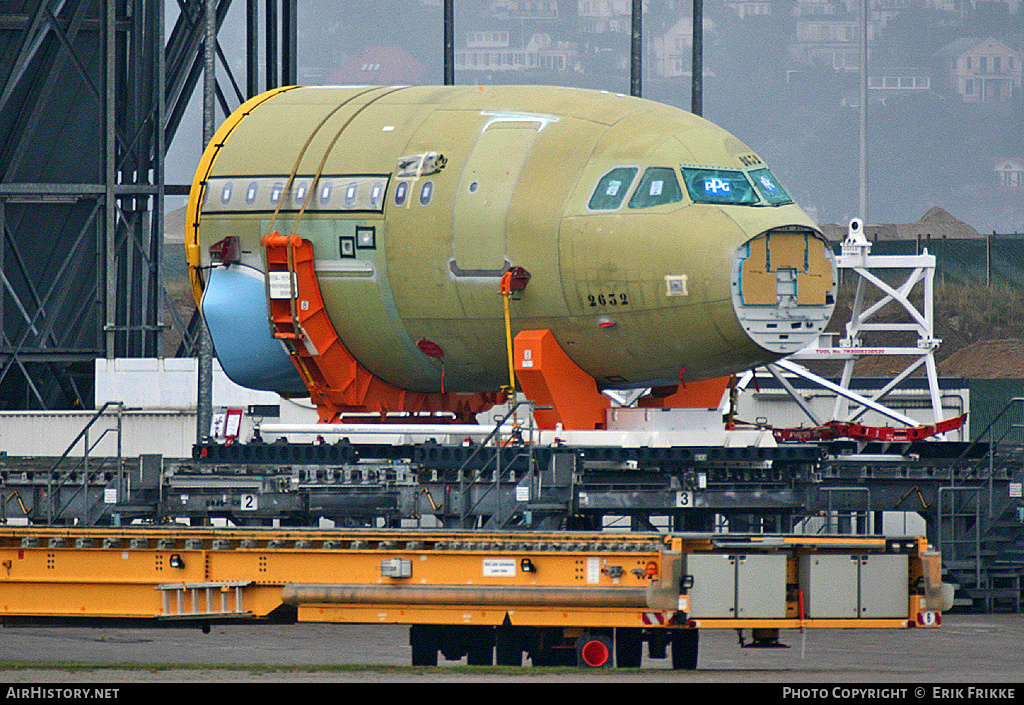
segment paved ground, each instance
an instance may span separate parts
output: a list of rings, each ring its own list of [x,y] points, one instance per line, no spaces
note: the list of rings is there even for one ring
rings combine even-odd
[[[995,615],[946,615],[940,629],[870,630],[785,631],[781,637],[790,649],[740,649],[735,631],[703,631],[697,672],[673,672],[668,661],[644,658],[643,671],[570,671],[546,669],[485,669],[464,667],[460,662],[443,662],[439,669],[413,669],[406,666],[410,661],[407,628],[382,625],[213,626],[210,634],[178,629],[7,628],[0,630],[0,683],[80,682],[101,683],[189,682],[462,681],[564,681],[579,682],[675,680],[693,682],[784,683],[837,683],[862,682],[904,684],[957,683],[1024,684],[1024,614]],[[1017,697],[1024,697],[1024,686],[1017,688]]]

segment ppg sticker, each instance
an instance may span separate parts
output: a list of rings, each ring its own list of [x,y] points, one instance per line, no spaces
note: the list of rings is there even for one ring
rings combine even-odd
[[[704,180],[704,189],[706,193],[715,194],[730,194],[730,182],[717,178],[713,178]]]
[[[759,178],[760,182],[765,189],[770,192],[775,192],[776,188],[775,184],[765,175],[761,175]]]

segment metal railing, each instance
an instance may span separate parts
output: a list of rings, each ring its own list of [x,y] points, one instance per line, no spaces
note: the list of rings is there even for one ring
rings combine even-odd
[[[529,411],[527,428],[528,438],[521,439],[527,449],[528,463],[528,477],[532,478],[534,472],[533,449],[536,445],[539,430],[534,423],[534,412],[539,409],[543,410],[549,408],[537,406],[535,402],[527,400],[518,400],[505,415],[496,419],[494,430],[489,433],[459,467],[457,473],[460,491],[460,528],[466,528],[467,518],[493,490],[495,494],[495,516],[501,515],[502,444],[500,438],[501,429],[510,419],[514,419],[516,411],[521,407],[527,407]],[[469,504],[466,495],[467,490],[466,475],[468,465],[497,437],[497,441],[493,447],[495,451],[493,459],[495,465],[493,485],[484,490],[474,503]],[[509,464],[510,465],[524,453],[518,447]],[[521,433],[522,427],[514,425],[514,432]],[[488,460],[480,470],[486,469],[492,460]]]
[[[827,506],[826,522],[823,528],[825,534],[844,533],[839,531],[839,511],[849,511],[851,522],[851,534],[870,534],[869,526],[871,517],[871,494],[869,488],[852,486],[850,487],[820,487],[819,492],[825,493],[828,499]],[[845,492],[864,493],[866,497],[866,506],[864,510],[858,510],[845,507],[833,507],[832,497],[835,492]],[[864,523],[864,533],[857,530],[857,519],[862,516]],[[832,531],[832,521],[834,511],[836,515],[835,531]],[[877,529],[875,533],[882,533]]]
[[[124,402],[105,402],[95,413],[48,471],[47,480],[46,523],[52,526],[55,515],[59,516],[70,504],[77,494],[73,493],[61,507],[55,509],[55,495],[67,485],[74,472],[81,466],[83,475],[80,490],[82,494],[82,525],[89,525],[88,487],[90,475],[102,468],[106,462],[105,458],[97,470],[90,470],[89,463],[90,453],[109,432],[113,430],[117,433],[116,449],[117,471],[116,487],[119,500],[124,487],[124,481],[122,457],[122,418],[125,407]],[[94,443],[89,443],[89,431],[98,420],[104,416],[110,407],[116,407],[116,429],[105,429]],[[66,472],[58,482],[54,484],[58,469],[68,457],[79,442],[84,440],[83,455],[78,465]]]
[[[990,569],[983,560],[982,545],[995,529],[998,519],[1013,503],[1003,503],[997,509],[994,490],[997,459],[1017,458],[1015,462],[1024,464],[1024,458],[1019,456],[1024,448],[1024,398],[1016,397],[1010,399],[972,443],[968,445],[956,459],[949,486],[938,488],[937,511],[937,545],[945,560],[957,567],[965,553],[960,547],[970,545],[973,549],[973,555],[966,555],[971,562],[962,566],[973,568],[975,590],[991,583]],[[957,485],[956,470],[959,466],[969,475],[982,476],[986,485],[972,484]],[[974,520],[973,536],[957,535],[957,517]],[[986,452],[972,462],[969,458],[978,448],[987,446]],[[964,511],[963,505],[971,500],[973,492],[973,511]],[[947,536],[944,527],[944,518],[948,519],[949,527]],[[984,494],[987,494],[987,510],[983,511]],[[944,501],[944,495],[949,495],[948,510]]]
[[[969,513],[957,512],[956,493],[974,492],[974,537],[973,541],[974,557],[975,588],[980,588],[982,584],[982,578],[981,543],[982,539],[981,524],[981,505],[980,496],[981,488],[975,487],[950,487],[938,488],[937,511],[937,545],[945,560],[952,562],[961,559],[956,545],[971,539],[957,539],[955,532],[957,516],[973,516]],[[950,493],[952,497],[949,514],[950,522],[950,538],[945,538],[943,534],[943,493]]]
[[[1000,450],[1010,446],[1005,440],[1012,432],[1024,430],[1024,423],[1006,423],[996,439],[997,425],[1013,410],[1020,411],[1024,417],[1024,397],[1015,397],[1010,399],[972,443],[967,446],[957,459],[955,466],[961,465],[970,455],[972,450],[979,446],[987,443],[988,449],[987,453],[975,463],[968,466],[971,471],[978,471],[982,469],[982,464],[987,462],[988,468],[987,476],[988,488],[988,519],[994,518],[993,503],[994,487],[995,459]],[[1024,438],[1016,440],[1011,446],[1016,450],[1024,449]],[[955,486],[955,474],[951,479],[951,486]],[[987,441],[983,440],[987,435]]]

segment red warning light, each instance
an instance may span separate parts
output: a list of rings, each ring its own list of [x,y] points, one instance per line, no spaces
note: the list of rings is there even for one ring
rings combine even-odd
[[[510,268],[509,272],[510,276],[510,291],[520,291],[526,288],[531,277],[530,272],[519,266]]]
[[[435,343],[425,339],[423,339],[418,342],[418,348],[427,356],[440,359],[444,356],[443,350]]]

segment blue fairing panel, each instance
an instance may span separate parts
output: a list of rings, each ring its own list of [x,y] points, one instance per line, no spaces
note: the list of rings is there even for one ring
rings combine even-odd
[[[284,396],[305,396],[309,393],[282,344],[271,336],[264,273],[246,267],[215,267],[209,271],[209,279],[203,294],[202,309],[217,356],[225,373],[235,383],[248,388],[277,392]]]

